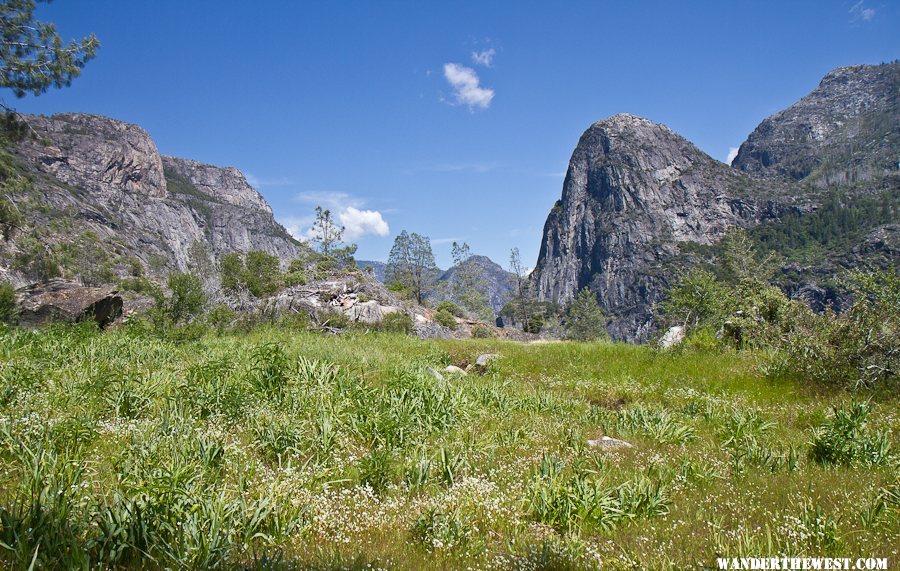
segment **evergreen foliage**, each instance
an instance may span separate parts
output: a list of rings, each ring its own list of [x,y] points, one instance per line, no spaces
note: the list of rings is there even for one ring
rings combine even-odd
[[[565,325],[566,338],[579,341],[589,341],[609,338],[605,325],[605,318],[596,297],[588,288],[583,288],[567,309],[567,319]]]
[[[18,98],[30,93],[38,96],[52,87],[58,88],[70,85],[73,79],[79,76],[86,63],[94,57],[100,44],[93,34],[83,39],[64,44],[52,23],[41,22],[34,19],[35,0],[4,0],[0,5],[0,87],[10,89]]]

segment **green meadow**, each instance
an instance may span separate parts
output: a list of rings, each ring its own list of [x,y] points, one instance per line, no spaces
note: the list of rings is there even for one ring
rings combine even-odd
[[[674,569],[714,567],[716,556],[796,555],[898,558],[900,484],[896,440],[900,425],[897,394],[827,389],[767,375],[761,354],[685,347],[674,352],[614,343],[517,343],[499,340],[425,341],[397,334],[354,331],[336,337],[287,328],[260,327],[244,333],[172,341],[129,326],[104,332],[87,325],[32,330],[7,329],[0,333],[0,561],[10,568],[307,569]],[[452,364],[465,368],[484,352],[499,355],[485,368],[465,375],[431,372]],[[633,447],[604,451],[587,443],[604,435],[629,442]]]

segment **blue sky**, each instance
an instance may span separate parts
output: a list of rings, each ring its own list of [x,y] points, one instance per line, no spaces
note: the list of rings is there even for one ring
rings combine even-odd
[[[431,237],[439,266],[450,265],[450,241],[461,240],[506,266],[511,247],[519,247],[528,265],[536,261],[545,217],[559,195],[568,159],[581,133],[593,122],[623,111],[664,123],[722,161],[763,118],[791,104],[815,87],[823,74],[838,66],[889,61],[900,57],[900,3],[886,0],[781,2],[286,2],[58,0],[39,8],[39,18],[55,22],[66,39],[95,32],[103,46],[72,87],[16,101],[7,92],[2,98],[24,112],[49,114],[64,111],[99,113],[141,125],[152,135],[162,153],[241,168],[271,204],[279,220],[301,234],[319,203],[341,214],[359,247],[358,259],[385,259],[395,235],[404,229]]]

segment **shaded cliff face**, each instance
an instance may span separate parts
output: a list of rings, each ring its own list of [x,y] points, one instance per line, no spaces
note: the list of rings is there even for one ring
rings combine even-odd
[[[848,184],[880,178],[897,170],[897,151],[900,141],[900,62],[880,65],[861,65],[836,69],[825,76],[815,90],[790,107],[765,119],[741,146],[732,166],[755,176],[810,182],[819,187]]]
[[[41,203],[43,208],[32,208],[26,213],[27,225],[42,232],[41,240],[63,244],[86,231],[93,231],[109,254],[137,257],[148,268],[157,267],[163,273],[170,269],[187,270],[188,250],[194,242],[201,242],[215,258],[232,251],[262,250],[277,256],[285,263],[297,256],[305,247],[292,238],[273,218],[271,208],[237,169],[217,167],[183,159],[161,156],[149,135],[139,127],[101,116],[73,114],[62,114],[49,117],[29,116],[25,119],[37,134],[37,138],[27,138],[12,148],[21,169],[33,178],[31,197],[18,197],[20,204]],[[66,226],[65,230],[53,231],[54,226]],[[28,276],[20,276],[17,281],[27,280]]]
[[[714,160],[666,127],[632,115],[618,115],[592,125],[582,136],[570,160],[561,198],[554,206],[546,222],[539,258],[533,275],[539,299],[567,304],[583,287],[591,287],[610,320],[608,326],[614,339],[643,340],[650,331],[653,304],[659,300],[674,271],[668,264],[678,253],[679,242],[709,243],[719,240],[730,226],[746,226],[767,215],[772,206],[762,200],[764,189],[745,176]]]

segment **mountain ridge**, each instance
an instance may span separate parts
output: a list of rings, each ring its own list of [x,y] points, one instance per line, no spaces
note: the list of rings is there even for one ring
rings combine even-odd
[[[127,272],[125,258],[137,260],[146,272],[162,277],[170,270],[186,271],[190,263],[190,247],[198,242],[213,260],[227,253],[261,250],[276,256],[283,265],[309,249],[291,237],[275,219],[265,199],[251,187],[239,170],[161,155],[149,134],[142,127],[100,115],[62,113],[49,116],[22,116],[35,135],[10,145],[11,164],[25,175],[26,185],[9,196],[23,214],[24,222],[11,238],[0,243],[0,257],[7,280],[19,285],[42,278],[41,269],[22,263],[24,245],[36,241],[45,244],[48,251],[65,250],[74,238],[87,234],[120,273]]]
[[[793,106],[766,119],[748,137],[731,167],[712,158],[666,126],[628,114],[619,114],[592,124],[582,135],[572,154],[560,198],[548,214],[533,280],[539,299],[565,304],[584,286],[593,290],[608,317],[608,329],[615,340],[645,341],[655,329],[654,308],[680,272],[700,261],[686,246],[714,247],[731,227],[750,229],[808,215],[820,208],[834,188],[852,195],[870,195],[898,188],[897,164],[885,168],[884,157],[897,152],[899,126],[896,100],[900,63],[842,68],[828,74],[812,93]],[[800,282],[792,286],[799,296],[818,286],[810,280],[821,270],[802,268]],[[867,131],[863,128],[882,115],[890,122]],[[890,229],[884,250],[890,260]],[[851,247],[842,264],[855,258]],[[871,83],[869,92],[857,93]]]

